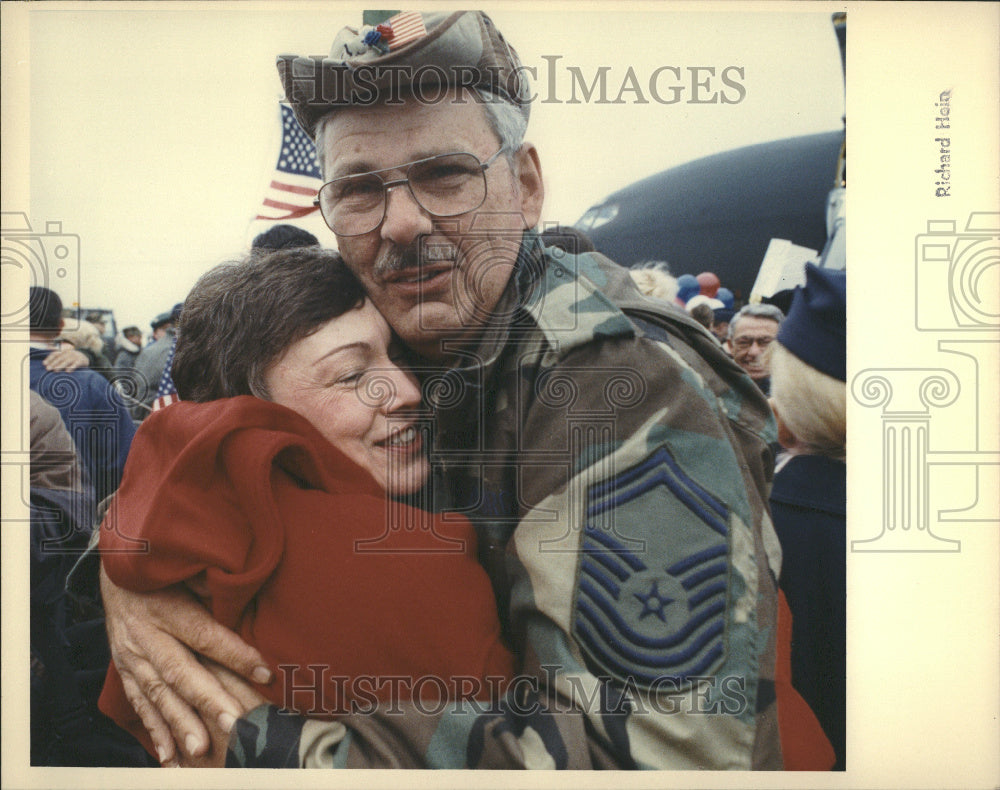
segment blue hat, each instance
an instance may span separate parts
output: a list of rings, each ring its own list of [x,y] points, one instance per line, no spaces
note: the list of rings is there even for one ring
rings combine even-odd
[[[155,330],[164,325],[173,321],[172,313],[166,312],[157,315],[151,322],[151,328]]]
[[[790,309],[778,332],[777,340],[794,355],[813,368],[840,381],[846,381],[846,272],[819,268],[811,264],[806,264],[806,285],[796,287]]]

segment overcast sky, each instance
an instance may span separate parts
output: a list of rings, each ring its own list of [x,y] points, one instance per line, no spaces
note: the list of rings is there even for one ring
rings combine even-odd
[[[30,22],[30,206],[24,207],[37,231],[52,220],[80,238],[79,290],[83,304],[114,308],[120,326],[134,322],[147,331],[150,318],[183,298],[199,275],[216,263],[242,253],[257,228],[251,226],[274,166],[279,137],[277,103],[282,95],[273,60],[277,53],[325,54],[339,27],[359,24],[362,6],[339,4],[281,7],[251,5],[204,10],[151,3],[93,10],[40,3]],[[592,204],[630,182],[676,164],[739,145],[840,128],[844,105],[841,65],[828,5],[808,3],[800,13],[747,12],[732,4],[719,13],[667,11],[650,4],[643,13],[591,6],[553,11],[500,5],[485,8],[538,78],[528,138],[539,145],[547,187],[545,221],[572,224]],[[735,103],[692,104],[691,67],[714,68],[700,95],[740,99]],[[585,101],[573,74],[590,83],[603,72],[607,101],[599,102],[599,90]],[[75,301],[75,281],[52,282],[67,301]],[[320,222],[311,227],[331,247],[334,239]],[[661,100],[680,95],[677,103],[658,103],[650,90],[650,79]],[[725,69],[741,91],[720,81]],[[679,68],[680,82],[663,65]]]

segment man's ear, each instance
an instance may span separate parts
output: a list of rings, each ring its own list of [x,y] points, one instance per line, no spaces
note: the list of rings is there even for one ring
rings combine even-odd
[[[517,164],[516,172],[520,190],[520,209],[525,221],[526,228],[533,228],[539,223],[544,197],[544,186],[539,156],[537,150],[532,143],[524,143],[517,152],[515,156]]]

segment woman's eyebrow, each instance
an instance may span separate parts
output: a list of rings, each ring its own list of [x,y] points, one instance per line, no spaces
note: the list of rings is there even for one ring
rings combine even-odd
[[[369,350],[371,347],[369,343],[362,341],[355,341],[355,342],[344,344],[331,349],[313,361],[312,365],[315,366],[331,357],[354,349]]]

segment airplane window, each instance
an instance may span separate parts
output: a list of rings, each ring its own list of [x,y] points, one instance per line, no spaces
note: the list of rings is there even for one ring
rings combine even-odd
[[[575,223],[575,227],[585,231],[589,229],[593,224],[598,212],[597,208],[592,208],[587,210],[583,216]]]
[[[599,209],[597,215],[594,219],[591,227],[596,228],[609,222],[616,218],[619,210],[618,204],[611,204],[603,206]]]

